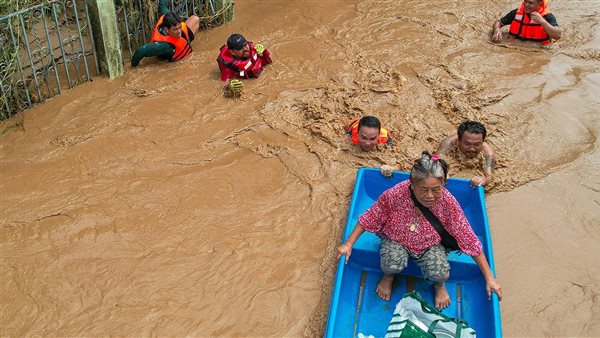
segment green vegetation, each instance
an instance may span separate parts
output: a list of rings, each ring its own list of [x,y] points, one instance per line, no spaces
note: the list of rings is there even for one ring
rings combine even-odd
[[[44,2],[41,0],[0,0],[0,17],[11,13],[19,10],[20,9],[29,7],[33,5],[41,4]]]
[[[200,15],[201,23],[201,27],[207,28],[222,25],[232,20],[234,13],[234,0],[215,0],[213,1],[205,1],[204,7],[202,11],[203,15]]]
[[[0,85],[3,91],[0,97],[0,121],[8,118],[17,112],[30,107],[30,103],[35,104],[43,101],[57,92],[57,88],[47,88],[41,92],[33,78],[33,72],[40,69],[40,64],[30,65],[25,49],[26,43],[22,31],[28,31],[29,46],[33,49],[39,48],[40,42],[45,40],[45,36],[36,30],[36,20],[38,24],[42,14],[54,12],[60,15],[65,7],[61,6],[51,6],[48,0],[0,0],[0,18],[37,5],[48,5],[24,13],[22,19],[26,28],[21,27],[19,16],[14,16],[0,20],[0,42],[3,46],[0,50]],[[117,11],[117,17],[121,40],[126,41],[128,36],[123,18],[127,14],[129,28],[139,27],[145,32],[146,39],[150,36],[159,11],[159,0],[113,0]],[[234,0],[174,0],[175,7],[181,9],[186,7],[190,14],[197,14],[201,18],[200,27],[204,29],[219,26],[232,20],[234,13]],[[67,4],[74,2],[80,11],[83,7],[84,0],[59,0],[60,3]],[[142,38],[130,40],[133,49],[138,44],[147,42]],[[160,0],[162,6],[170,7],[172,0]],[[87,31],[87,24],[81,25],[82,34],[86,39]],[[42,58],[34,52],[33,58],[38,62]],[[19,57],[24,64],[18,65]],[[65,17],[58,20],[71,20]],[[123,48],[129,45],[122,43]]]

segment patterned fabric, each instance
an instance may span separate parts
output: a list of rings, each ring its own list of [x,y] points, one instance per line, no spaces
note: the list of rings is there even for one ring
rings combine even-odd
[[[411,199],[409,189],[410,181],[406,180],[385,191],[372,206],[359,217],[359,224],[367,231],[384,235],[394,241],[402,244],[415,255],[419,255],[429,248],[441,242],[440,236],[423,215],[417,209]],[[482,253],[482,246],[467,220],[459,204],[445,187],[441,196],[430,209],[446,229],[457,241],[461,251],[471,256],[476,256]]]
[[[385,236],[380,235],[381,241],[381,250],[380,248],[381,260],[380,265],[383,272],[387,274],[396,274],[401,272],[407,265],[409,255],[421,269],[422,274],[425,279],[436,282],[441,282],[445,281],[450,269],[445,249],[441,244],[435,245],[419,255],[415,255],[408,250],[401,244],[392,240]]]

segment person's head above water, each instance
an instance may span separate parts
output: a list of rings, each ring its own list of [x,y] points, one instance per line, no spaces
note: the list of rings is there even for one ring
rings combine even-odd
[[[166,14],[165,14],[161,25],[165,30],[167,34],[168,35],[176,38],[181,36],[181,19],[177,14],[170,12]]]
[[[524,6],[524,10],[526,14],[530,14],[536,10],[540,11],[540,7],[546,8],[547,6],[547,0],[524,0],[523,3]]]
[[[458,146],[460,150],[466,157],[470,158],[474,158],[482,151],[487,132],[485,126],[479,122],[475,121],[468,120],[460,124],[457,130],[458,140]]]
[[[442,196],[444,186],[447,180],[448,174],[448,166],[446,162],[437,155],[431,155],[429,152],[425,151],[419,159],[415,161],[410,173],[411,187],[418,201],[426,207],[429,208]]]
[[[250,56],[250,50],[245,37],[240,34],[231,34],[227,40],[227,45],[228,49],[232,52],[232,54],[239,58],[246,58]]]
[[[373,116],[364,116],[359,120],[358,129],[358,143],[361,148],[366,151],[370,151],[375,147],[378,142],[379,137],[381,128],[381,123],[379,119]]]

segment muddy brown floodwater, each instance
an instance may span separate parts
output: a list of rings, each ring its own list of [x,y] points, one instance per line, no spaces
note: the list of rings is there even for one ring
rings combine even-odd
[[[486,123],[499,165],[487,199],[498,279],[503,287],[502,317],[505,336],[600,336],[600,157],[598,137],[600,130],[600,1],[550,1],[564,34],[560,42],[546,48],[506,39],[498,45],[487,42],[492,21],[517,6],[517,1],[237,1],[235,20],[229,24],[197,35],[192,56],[182,62],[165,63],[149,59],[117,80],[97,78],[1,124],[1,336],[322,336],[336,267],[334,253],[342,233],[357,167],[397,162],[404,168],[424,149],[431,149],[463,119],[474,118]],[[215,59],[219,48],[233,31],[270,47],[274,61],[259,79],[246,81],[242,99],[223,98]],[[378,115],[394,135],[394,149],[363,153],[349,145],[342,128],[349,119],[365,114]],[[453,166],[454,176],[470,175],[467,168]]]

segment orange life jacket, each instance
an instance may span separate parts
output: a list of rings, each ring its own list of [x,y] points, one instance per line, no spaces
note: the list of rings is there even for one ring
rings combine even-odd
[[[355,119],[357,120],[353,121],[348,130],[349,133],[351,133],[351,139],[353,144],[358,144],[358,130],[360,119]],[[389,138],[389,134],[388,130],[382,127],[381,126],[377,143],[381,144],[385,144],[388,142]]]
[[[530,16],[525,13],[525,3],[523,2],[516,12],[515,19],[510,23],[509,35],[521,40],[532,41],[536,41],[546,45],[550,44],[550,39],[547,33],[541,25],[531,20]],[[539,8],[536,10],[542,17],[551,13],[547,8],[547,0],[543,0]]]
[[[192,52],[192,48],[190,44],[189,37],[188,29],[187,25],[183,22],[181,22],[181,28],[182,32],[181,37],[176,38],[168,35],[164,35],[158,30],[163,21],[164,15],[162,15],[159,19],[154,29],[151,39],[152,42],[166,42],[174,46],[175,52],[170,61],[176,61],[181,59],[188,55]]]

